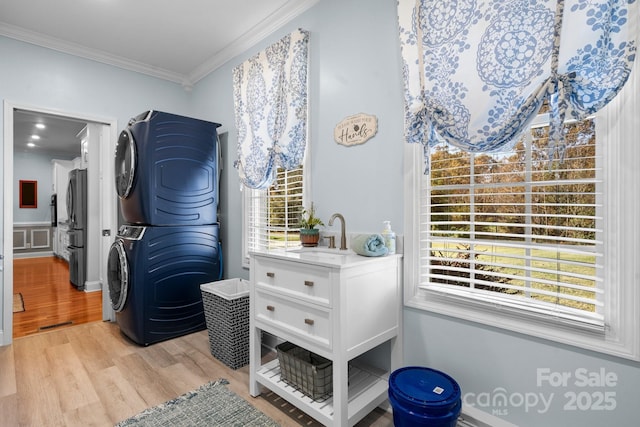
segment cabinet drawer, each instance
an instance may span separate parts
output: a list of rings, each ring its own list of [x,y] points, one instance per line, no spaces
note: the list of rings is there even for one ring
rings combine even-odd
[[[327,268],[294,262],[282,262],[271,259],[267,259],[256,257],[255,262],[255,283],[260,286],[272,288],[274,290],[297,298],[301,298],[308,301],[330,307],[332,306],[331,296],[330,275],[330,270]]]
[[[306,339],[317,342],[318,344],[331,349],[331,310],[291,301],[272,294],[261,292],[257,290],[255,294],[254,310],[256,319],[262,322],[283,330],[302,336]]]

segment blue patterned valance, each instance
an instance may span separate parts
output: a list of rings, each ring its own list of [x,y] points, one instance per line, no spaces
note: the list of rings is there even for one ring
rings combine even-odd
[[[233,69],[234,100],[235,108],[235,122],[238,134],[238,158],[234,165],[238,170],[241,183],[250,188],[268,188],[272,182],[277,167],[282,167],[288,170],[298,167],[302,164],[306,145],[307,133],[307,70],[309,33],[303,30],[296,30]]]
[[[443,139],[455,146],[471,152],[494,151],[515,140],[537,114],[545,98],[549,101],[552,127],[551,136],[558,144],[558,155],[562,157],[562,125],[565,117],[581,119],[605,106],[617,93],[627,80],[635,57],[638,17],[637,0],[467,0],[445,1],[423,0],[398,0],[399,33],[403,59],[405,92],[405,141],[432,145]]]

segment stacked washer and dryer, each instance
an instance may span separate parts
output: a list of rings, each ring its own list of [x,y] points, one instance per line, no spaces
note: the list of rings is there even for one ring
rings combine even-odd
[[[110,250],[108,260],[108,282],[111,302],[121,331],[136,343],[146,345],[194,332],[206,328],[200,285],[222,279],[222,257],[217,216],[219,193],[219,143],[217,132],[219,124],[157,111],[148,111],[132,119],[119,136],[115,157],[116,184],[122,216],[124,221]]]

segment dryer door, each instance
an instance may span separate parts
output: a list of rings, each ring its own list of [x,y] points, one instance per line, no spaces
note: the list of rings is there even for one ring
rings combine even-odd
[[[115,182],[118,195],[122,198],[128,197],[133,187],[136,170],[136,154],[135,141],[130,131],[127,128],[120,133],[116,149],[115,158]]]
[[[108,257],[108,285],[111,302],[113,309],[117,312],[122,311],[126,302],[129,283],[129,268],[126,253],[122,239],[117,239],[111,246]]]

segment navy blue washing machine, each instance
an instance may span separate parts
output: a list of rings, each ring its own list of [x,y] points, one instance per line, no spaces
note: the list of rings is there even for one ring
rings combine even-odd
[[[197,225],[217,223],[220,154],[217,130],[220,124],[158,111],[150,110],[131,119],[127,127],[120,133],[115,154],[115,181],[124,223],[154,225]]]
[[[222,279],[221,255],[219,244],[219,226],[214,224],[198,226],[148,226],[122,225],[110,249],[108,257],[108,284],[112,306],[116,313],[116,320],[123,334],[140,345],[146,345],[198,331],[206,328],[200,285]]]

